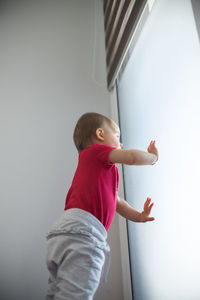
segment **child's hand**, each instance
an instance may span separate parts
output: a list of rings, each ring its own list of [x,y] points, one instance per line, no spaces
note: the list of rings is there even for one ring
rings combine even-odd
[[[149,217],[149,216],[151,212],[152,206],[153,208],[154,203],[151,203],[151,198],[147,198],[147,199],[144,205],[144,209],[140,216],[140,221],[143,222],[153,221],[156,219],[153,217]]]
[[[158,160],[158,151],[155,145],[155,140],[153,141],[151,141],[149,147],[147,148],[148,152],[154,154],[157,158],[157,160],[155,162]]]

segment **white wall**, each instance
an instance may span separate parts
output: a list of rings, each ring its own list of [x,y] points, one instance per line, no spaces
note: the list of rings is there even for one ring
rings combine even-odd
[[[0,220],[1,241],[0,246],[0,291],[1,299],[8,300],[24,299],[35,300],[44,299],[47,285],[47,272],[45,264],[45,235],[56,218],[63,212],[66,194],[71,182],[77,162],[77,154],[72,139],[74,125],[81,114],[87,111],[94,111],[109,115],[109,94],[106,89],[106,82],[102,1],[82,0],[69,1],[61,0],[8,1],[1,1],[0,26],[0,116],[1,120],[0,129],[0,147],[1,151],[0,160],[1,183],[0,196],[1,203]],[[109,240],[112,252],[111,261],[111,268],[107,283],[100,286],[95,299],[122,299],[122,292],[118,224],[116,218],[109,234]]]
[[[147,21],[119,84],[120,113],[123,147],[141,149],[146,150],[149,143],[152,139],[156,140],[158,146],[160,158],[156,166],[125,167],[125,189],[128,202],[139,210],[143,210],[143,204],[147,197],[151,197],[155,204],[151,214],[155,217],[155,222],[142,224],[128,223],[134,298],[136,300],[200,300],[200,287],[199,283],[200,273],[200,237],[199,233],[200,223],[199,212],[200,208],[199,197],[199,178],[200,162],[199,158],[200,138],[200,87],[199,83],[200,73],[200,47],[198,34],[190,0],[157,0]]]

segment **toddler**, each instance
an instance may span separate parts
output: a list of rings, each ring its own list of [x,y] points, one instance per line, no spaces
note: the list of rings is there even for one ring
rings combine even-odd
[[[154,141],[151,142],[146,152],[132,149],[122,149],[122,145],[120,142],[120,130],[116,123],[107,117],[97,113],[85,113],[78,121],[75,128],[73,137],[75,145],[79,153],[78,165],[70,188],[67,194],[64,214],[55,222],[47,236],[47,256],[46,260],[49,273],[48,289],[47,293],[46,300],[92,300],[100,282],[101,274],[105,273],[104,270],[105,254],[107,253],[109,258],[109,247],[107,243],[107,232],[111,224],[116,210],[121,215],[129,220],[136,222],[145,222],[155,220],[150,215],[153,204],[150,198],[146,200],[143,211],[139,212],[134,209],[123,199],[117,195],[119,178],[118,171],[115,163],[130,165],[154,165],[158,158],[158,152]]]

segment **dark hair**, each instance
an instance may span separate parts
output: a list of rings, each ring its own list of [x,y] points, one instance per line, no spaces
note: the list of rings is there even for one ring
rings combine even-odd
[[[81,116],[76,125],[74,130],[73,139],[76,147],[79,153],[81,151],[93,143],[93,138],[97,137],[96,136],[96,131],[97,129],[102,127],[104,123],[105,122],[110,123],[111,121],[110,119],[103,115],[97,113],[91,112],[90,113],[86,113]]]

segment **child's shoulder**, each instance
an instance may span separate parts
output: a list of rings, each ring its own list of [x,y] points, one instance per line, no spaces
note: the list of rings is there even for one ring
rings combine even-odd
[[[94,161],[98,161],[104,164],[109,164],[110,166],[109,155],[110,153],[113,149],[117,149],[116,148],[109,145],[95,143],[81,151],[79,155],[80,160]]]
[[[87,147],[80,152],[80,154],[85,152],[88,151],[99,150],[110,149],[114,149],[116,148],[109,145],[97,143],[95,143]]]

